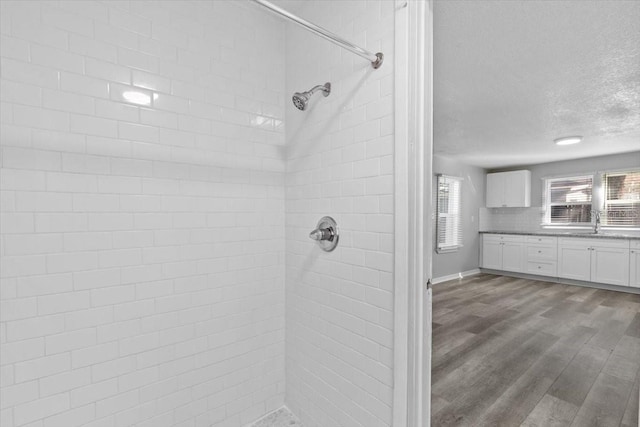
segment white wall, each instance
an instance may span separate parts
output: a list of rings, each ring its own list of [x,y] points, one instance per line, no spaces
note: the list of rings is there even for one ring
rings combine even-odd
[[[544,212],[543,203],[543,177],[602,172],[609,170],[624,169],[638,169],[640,165],[640,151],[627,153],[540,164],[514,168],[493,170],[491,172],[509,170],[526,169],[531,171],[531,208],[484,208],[480,210],[480,231],[511,231],[524,230],[533,231],[541,229]],[[600,185],[597,177],[594,185]]]
[[[454,159],[434,154],[433,161],[433,168],[434,174],[443,174],[462,177],[461,208],[461,218],[463,245],[458,251],[446,253],[437,253],[433,247],[433,278],[439,278],[479,268],[479,209],[485,205],[485,193],[486,171],[481,168],[465,164]],[[436,208],[437,181],[434,177],[433,197],[434,212]],[[435,228],[435,216],[433,226]]]
[[[622,169],[636,169],[640,167],[640,151],[633,152],[586,158],[564,161],[539,164],[521,167],[506,169],[492,170],[492,172],[496,171],[526,169],[530,170],[532,175],[531,180],[531,202],[532,206],[542,206],[542,179],[551,176],[601,172],[609,170]]]
[[[1,1],[2,196],[1,377],[2,426],[70,427],[75,426],[239,426],[279,406],[284,401],[284,125],[284,25],[256,8],[236,2],[187,2]],[[152,99],[152,106],[142,107],[123,101],[123,92],[136,91]]]
[[[332,94],[326,98],[317,93],[306,112],[296,110],[287,98],[286,107],[287,137],[286,215],[287,245],[286,313],[287,335],[286,402],[307,427],[322,426],[390,426],[392,417],[393,243],[393,83],[394,3],[390,1],[316,1],[300,3],[296,13],[371,50],[384,52],[386,62],[376,71],[367,61],[297,28],[287,27],[287,95],[330,81],[333,86]],[[336,218],[341,233],[339,246],[331,253],[321,252],[307,236],[324,214]]]

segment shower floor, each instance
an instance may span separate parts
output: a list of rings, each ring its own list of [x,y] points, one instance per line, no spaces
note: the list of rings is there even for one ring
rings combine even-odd
[[[247,427],[304,427],[300,420],[290,411],[285,407],[283,407],[261,418],[252,424]]]

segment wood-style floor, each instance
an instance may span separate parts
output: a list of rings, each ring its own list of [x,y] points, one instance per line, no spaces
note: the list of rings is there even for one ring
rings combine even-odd
[[[640,375],[640,295],[501,276],[483,274],[436,285],[433,290],[432,426],[537,426],[542,427],[565,426],[585,427],[594,426],[638,427],[638,402]]]

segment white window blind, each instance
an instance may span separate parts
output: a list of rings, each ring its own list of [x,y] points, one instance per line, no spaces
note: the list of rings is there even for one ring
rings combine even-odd
[[[461,192],[462,178],[443,175],[437,175],[437,201],[436,230],[437,244],[436,249],[438,253],[457,251],[462,245],[461,206]]]
[[[640,227],[640,170],[635,171],[621,172],[607,172],[602,175],[602,181],[604,189],[604,215],[602,215],[602,224],[608,226],[631,227]]]
[[[590,224],[592,215],[592,201],[593,179],[592,175],[583,176],[554,178],[549,178],[545,179],[545,223],[549,225],[567,225]]]

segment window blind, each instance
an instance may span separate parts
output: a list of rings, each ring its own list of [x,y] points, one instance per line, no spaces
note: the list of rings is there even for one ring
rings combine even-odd
[[[592,205],[593,175],[584,176],[555,178],[546,179],[546,190],[545,194],[546,202],[546,219],[545,223],[554,225],[567,224],[580,224],[591,223]]]
[[[437,244],[436,249],[438,253],[455,251],[462,246],[461,205],[461,190],[462,178],[443,175],[437,175],[437,201],[436,230]]]
[[[602,224],[609,226],[634,227],[640,226],[640,170],[635,171],[603,173],[602,179],[604,190],[604,214],[602,217]]]

